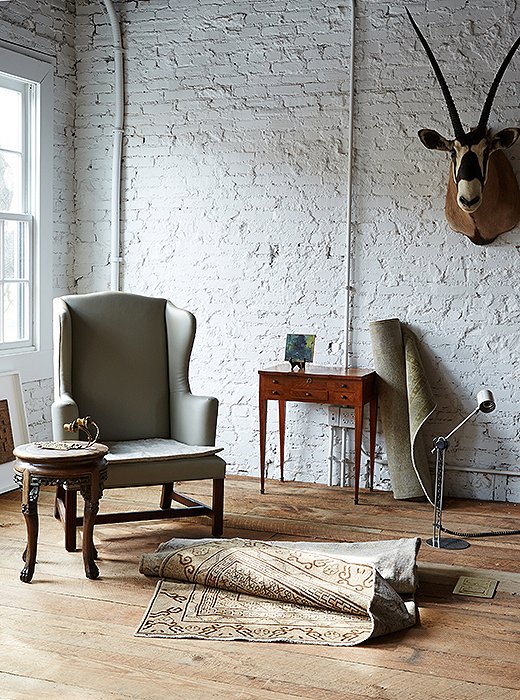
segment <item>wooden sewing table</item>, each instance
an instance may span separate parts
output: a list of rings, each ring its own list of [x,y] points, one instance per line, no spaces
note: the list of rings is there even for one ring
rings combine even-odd
[[[20,579],[24,582],[30,582],[33,576],[36,560],[38,531],[39,527],[37,505],[40,487],[44,485],[61,485],[80,490],[84,500],[84,516],[82,550],[86,576],[90,579],[98,578],[99,570],[94,560],[97,556],[93,541],[93,529],[107,472],[105,456],[109,448],[103,444],[95,443],[89,446],[84,442],[74,442],[81,447],[77,449],[51,449],[40,447],[40,443],[32,443],[19,446],[14,449],[14,454],[17,459],[14,463],[14,481],[22,489],[22,503],[21,508],[26,522],[27,532],[27,545],[23,555],[25,565],[20,574]]]
[[[377,374],[372,369],[325,367],[308,364],[304,371],[292,372],[286,363],[259,371],[260,456],[261,493],[265,492],[266,425],[268,400],[278,400],[279,410],[280,463],[281,481],[284,481],[284,444],[285,422],[285,401],[292,401],[354,407],[355,430],[354,465],[355,469],[354,486],[354,503],[358,504],[360,473],[362,428],[364,404],[370,403],[370,436],[369,440],[370,478],[370,491],[373,487],[377,414]]]

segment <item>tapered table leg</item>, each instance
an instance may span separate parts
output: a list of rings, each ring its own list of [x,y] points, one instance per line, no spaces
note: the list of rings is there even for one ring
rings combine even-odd
[[[266,434],[267,412],[267,399],[260,398],[259,402],[260,436],[260,492],[265,494],[265,469],[266,447]]]
[[[355,441],[354,456],[355,472],[354,495],[354,503],[358,504],[360,474],[361,452],[362,433],[363,421],[363,404],[354,407],[355,427],[354,431],[355,433]]]
[[[279,434],[280,456],[280,479],[282,483],[284,480],[284,453],[285,433],[286,411],[286,401],[282,399],[278,401],[279,407]]]

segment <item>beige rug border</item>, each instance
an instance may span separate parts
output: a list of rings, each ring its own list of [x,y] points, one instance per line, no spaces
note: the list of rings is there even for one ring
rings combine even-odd
[[[163,583],[176,583],[175,581],[164,579],[160,579],[156,585],[150,601],[145,611],[133,636],[143,639],[154,639],[187,640],[189,639],[214,643],[216,642],[265,643],[286,644],[335,647],[341,648],[357,646],[378,638],[373,636],[369,633],[364,640],[359,641],[354,644],[348,644],[344,642],[320,641],[313,640],[289,639],[284,637],[272,638],[245,639],[244,637],[239,637],[211,638],[198,634],[193,633],[184,635],[174,636],[167,634],[158,634],[160,633],[149,634],[141,633],[140,630],[148,615],[155,601],[161,592]]]

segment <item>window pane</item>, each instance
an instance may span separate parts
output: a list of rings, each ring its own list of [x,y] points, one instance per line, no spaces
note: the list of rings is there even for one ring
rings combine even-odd
[[[27,222],[19,222],[6,220],[1,223],[3,227],[3,276],[4,280],[23,279],[28,279],[29,275],[29,230]]]
[[[0,148],[15,151],[22,151],[22,96],[20,92],[2,87],[0,90]]]
[[[4,255],[3,260],[3,275],[4,279],[13,279],[15,276],[15,270],[18,264],[15,258],[16,244],[15,238],[16,234],[13,224],[17,222],[4,221],[4,242],[3,251]]]
[[[16,53],[0,47],[0,183],[0,367],[7,363],[3,359],[24,350],[38,350],[37,334],[41,330],[34,325],[36,303],[40,312],[47,317],[42,333],[48,345],[48,297],[50,290],[47,270],[42,270],[42,278],[35,277],[40,249],[48,252],[51,217],[49,209],[50,187],[47,177],[41,184],[37,176],[41,166],[40,156],[49,154],[52,138],[52,70],[50,64],[26,56],[19,61]],[[42,280],[44,284],[45,307],[41,305],[40,293]],[[40,186],[47,194],[44,201],[41,196]],[[44,93],[45,101],[40,101],[40,93]]]
[[[15,212],[22,212],[22,159],[20,154],[5,152],[0,151],[0,211]]]
[[[28,298],[28,284],[24,282],[6,282],[3,286],[3,309],[4,331],[4,342],[14,342],[26,339],[28,335],[27,331],[28,327],[26,313]]]

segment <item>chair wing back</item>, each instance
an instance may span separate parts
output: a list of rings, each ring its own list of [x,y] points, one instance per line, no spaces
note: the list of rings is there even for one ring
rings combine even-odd
[[[76,405],[80,416],[89,415],[100,425],[100,439],[107,441],[129,440],[155,437],[170,438],[170,394],[168,344],[165,313],[167,300],[119,292],[102,292],[91,294],[65,296],[55,300],[55,366],[56,398],[67,394]],[[182,370],[183,361],[188,362],[191,348],[191,344],[175,364],[178,373],[187,377],[187,366]]]
[[[169,354],[170,405],[171,437],[186,444],[215,445],[218,405],[217,398],[206,396],[196,396],[191,393],[188,376],[188,368],[196,330],[196,320],[193,314],[168,302],[166,308],[166,320]]]

